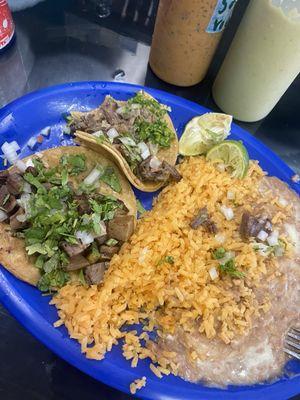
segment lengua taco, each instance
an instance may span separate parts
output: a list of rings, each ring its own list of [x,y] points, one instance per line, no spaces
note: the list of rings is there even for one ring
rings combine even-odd
[[[111,154],[130,182],[137,188],[143,191],[152,192],[164,185],[169,179],[180,180],[181,176],[175,167],[178,151],[178,139],[166,106],[161,104],[147,93],[141,91],[127,101],[119,101],[107,95],[104,101],[98,108],[88,112],[73,112],[67,117],[71,132],[84,141],[92,143],[95,150],[100,147]]]
[[[43,291],[55,290],[70,280],[79,280],[87,284],[96,284],[100,283],[113,255],[118,252],[121,246],[132,234],[136,223],[136,200],[129,183],[113,162],[100,152],[96,153],[82,146],[67,146],[47,150],[23,161],[23,172],[18,171],[15,166],[0,173],[0,233],[1,237],[0,252],[0,263],[20,279],[38,287]]]

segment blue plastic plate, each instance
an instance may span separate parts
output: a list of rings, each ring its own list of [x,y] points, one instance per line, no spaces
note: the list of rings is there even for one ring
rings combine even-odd
[[[167,400],[221,399],[286,399],[300,392],[300,376],[285,377],[272,384],[263,384],[252,386],[230,387],[225,390],[207,387],[186,382],[174,376],[164,377],[161,381],[150,372],[147,360],[140,361],[137,368],[132,369],[129,363],[122,357],[119,346],[114,348],[103,361],[94,361],[86,359],[80,352],[80,347],[76,341],[69,338],[66,329],[62,327],[55,329],[52,325],[57,319],[57,313],[54,306],[49,306],[49,297],[43,297],[38,290],[25,283],[21,282],[0,266],[0,300],[9,311],[38,339],[59,356],[84,372],[103,382],[124,392],[129,392],[129,384],[134,380],[143,376],[147,376],[147,386],[138,392],[139,398]],[[35,148],[33,152],[60,145],[72,144],[70,138],[63,135],[62,128],[65,124],[62,115],[71,110],[86,110],[97,107],[102,101],[105,95],[109,94],[118,99],[126,99],[143,87],[118,83],[92,82],[82,82],[57,86],[38,91],[25,96],[11,103],[0,110],[0,144],[6,141],[16,140],[22,148],[21,157],[32,153],[26,145],[29,138],[39,133],[43,127],[51,126],[51,134],[43,143]],[[259,160],[263,169],[285,181],[296,191],[300,192],[299,184],[292,183],[293,171],[271,151],[260,142],[233,123],[231,138],[243,140],[249,152],[251,158]],[[153,89],[146,89],[155,97],[172,108],[171,116],[179,137],[185,125],[192,117],[210,111],[205,108],[184,99]],[[137,192],[137,195],[146,207],[150,208],[153,195]],[[289,370],[295,373],[300,373],[300,363],[293,361],[288,366]]]

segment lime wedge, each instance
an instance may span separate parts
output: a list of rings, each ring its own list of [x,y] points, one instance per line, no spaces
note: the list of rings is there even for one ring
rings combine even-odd
[[[211,148],[206,155],[206,159],[212,161],[213,163],[220,164],[230,173],[232,177],[237,178],[242,178],[246,175],[248,168],[249,162],[249,158],[247,150],[241,142],[232,140],[228,140],[218,144]]]
[[[192,156],[206,153],[211,147],[225,139],[229,135],[232,121],[232,116],[220,113],[207,113],[200,116],[195,117],[187,123],[187,124],[179,142],[179,153],[186,156]]]

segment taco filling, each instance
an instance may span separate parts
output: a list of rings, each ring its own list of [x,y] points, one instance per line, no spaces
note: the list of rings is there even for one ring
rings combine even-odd
[[[78,131],[82,131],[93,135],[99,144],[107,143],[113,146],[124,158],[132,171],[141,181],[164,182],[169,179],[179,181],[181,177],[176,168],[165,160],[160,158],[160,151],[170,149],[172,143],[175,139],[175,134],[169,126],[165,118],[169,111],[168,107],[160,103],[150,96],[145,96],[142,92],[138,92],[135,96],[126,101],[118,101],[110,96],[106,96],[104,102],[96,109],[89,112],[73,112],[67,118],[71,133]]]
[[[99,284],[102,280],[105,271],[109,264],[110,259],[118,252],[123,242],[129,239],[134,229],[135,219],[134,215],[130,215],[125,203],[113,195],[99,193],[99,185],[103,183],[118,194],[123,191],[117,174],[112,166],[97,164],[89,171],[86,164],[87,158],[84,153],[66,154],[61,156],[56,166],[51,167],[38,158],[32,159],[24,172],[20,172],[14,167],[10,170],[1,172],[0,179],[0,205],[1,221],[9,225],[10,235],[16,238],[24,240],[27,256],[33,259],[33,263],[40,273],[37,285],[42,292],[63,287],[69,280],[74,278],[88,284]],[[74,185],[74,179],[83,172],[85,177],[80,184]]]

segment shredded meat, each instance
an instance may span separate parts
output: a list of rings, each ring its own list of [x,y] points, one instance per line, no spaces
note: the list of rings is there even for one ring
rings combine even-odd
[[[217,227],[210,217],[208,212],[207,207],[202,207],[199,211],[195,218],[191,221],[190,226],[191,228],[195,230],[202,226],[210,233],[215,234],[217,233]]]
[[[182,179],[182,177],[175,167],[171,166],[170,164],[163,160],[155,169],[151,165],[151,161],[154,156],[150,156],[140,163],[138,167],[138,174],[141,180],[143,181],[164,182],[171,178],[172,179],[178,182]]]

